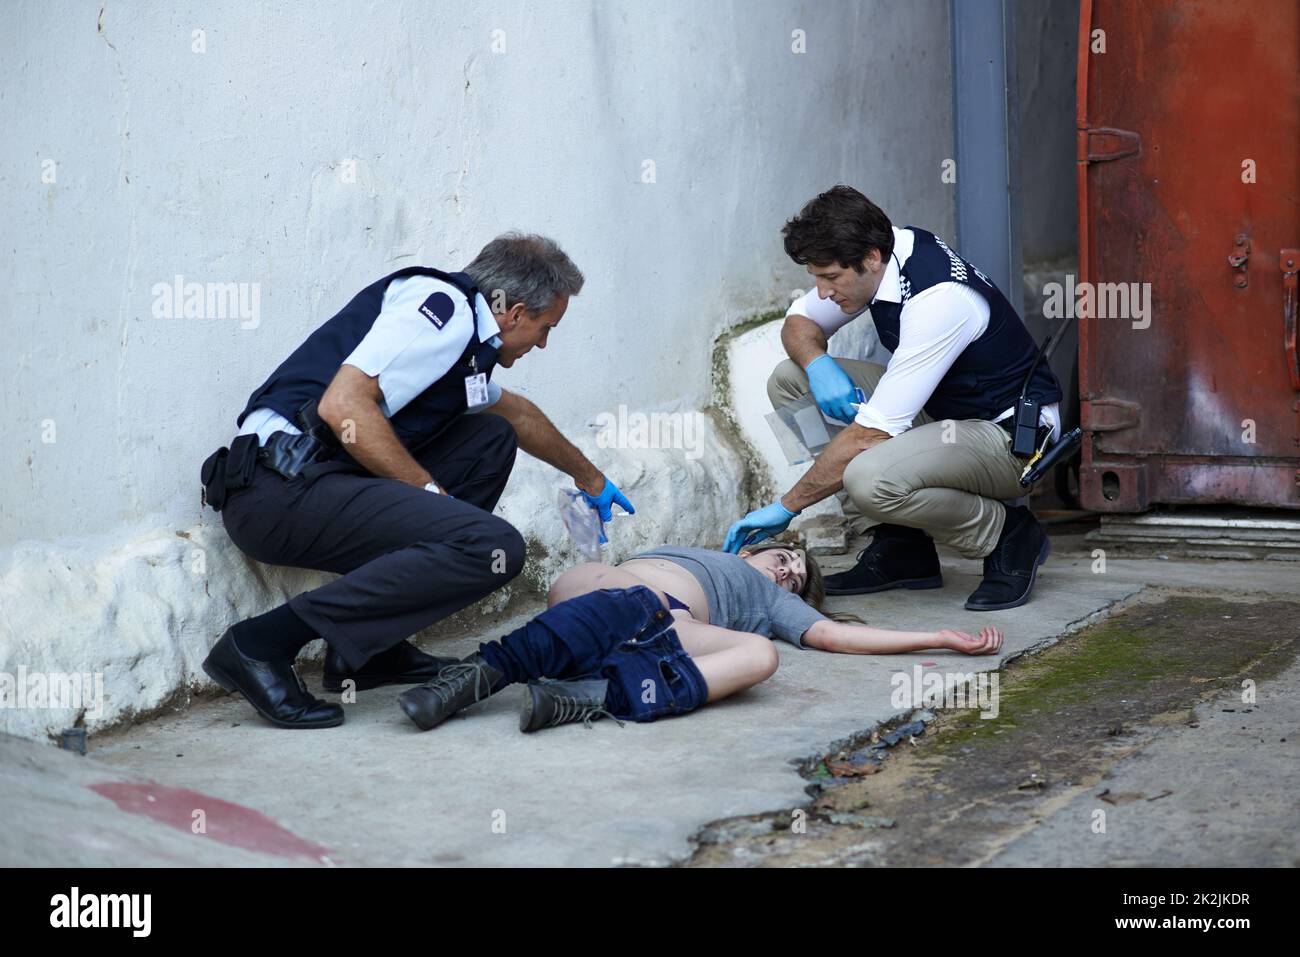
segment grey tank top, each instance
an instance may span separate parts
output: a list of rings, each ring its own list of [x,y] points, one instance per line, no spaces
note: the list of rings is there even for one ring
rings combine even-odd
[[[655,558],[668,560],[690,572],[699,582],[707,601],[710,622],[721,627],[779,638],[803,648],[802,635],[814,624],[826,618],[797,595],[783,589],[737,555],[724,552],[692,547],[663,546],[631,557],[636,559]]]

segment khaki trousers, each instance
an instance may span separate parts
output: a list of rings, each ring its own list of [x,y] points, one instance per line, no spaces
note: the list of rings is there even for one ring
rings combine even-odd
[[[1018,481],[1026,463],[1012,454],[1010,436],[1001,426],[985,420],[933,420],[922,410],[914,420],[911,429],[855,456],[844,472],[843,491],[836,493],[849,525],[859,535],[878,522],[921,528],[938,542],[949,545],[968,558],[983,558],[993,551],[1007,515],[1002,500],[1013,500],[1027,494]],[[806,372],[788,358],[777,365],[767,382],[768,396],[774,408],[810,393]],[[884,365],[839,358],[835,360],[869,398],[885,371]]]

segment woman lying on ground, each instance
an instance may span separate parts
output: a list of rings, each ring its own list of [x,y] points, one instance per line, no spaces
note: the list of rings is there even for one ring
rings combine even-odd
[[[958,631],[906,632],[869,627],[852,616],[822,614],[824,585],[818,564],[797,546],[768,541],[734,554],[706,549],[665,546],[635,556],[615,566],[588,562],[562,573],[549,590],[547,610],[500,640],[481,643],[478,653],[442,670],[438,677],[400,695],[402,709],[424,731],[432,728],[458,711],[514,683],[530,682],[520,724],[524,731],[604,715],[644,722],[691,711],[768,679],[777,669],[778,655],[770,638],[780,638],[798,647],[853,654],[891,654],[943,648],[977,656],[999,652],[1003,634],[987,626],[976,637]]]

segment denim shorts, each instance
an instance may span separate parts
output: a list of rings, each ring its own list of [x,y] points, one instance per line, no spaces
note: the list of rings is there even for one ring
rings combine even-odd
[[[600,663],[596,676],[609,680],[606,708],[619,719],[643,722],[688,713],[707,702],[708,690],[702,674],[682,645],[672,626],[674,620],[653,592],[643,585],[621,590],[622,598],[618,606],[618,620],[611,625],[630,637],[619,643]]]

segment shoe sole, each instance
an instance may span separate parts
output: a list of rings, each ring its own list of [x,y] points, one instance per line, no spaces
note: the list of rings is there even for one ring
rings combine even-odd
[[[528,726],[532,718],[535,700],[533,691],[530,686],[526,694],[520,714],[519,723],[519,730],[524,733],[532,733]]]
[[[344,716],[323,721],[301,722],[286,722],[276,718],[260,708],[240,690],[233,680],[216,666],[205,660],[202,666],[205,673],[226,692],[243,696],[259,715],[274,726],[286,729],[315,729],[336,727],[344,724]]]
[[[857,588],[840,589],[826,586],[826,595],[853,595],[873,593],[899,588],[903,588],[915,590],[941,588],[943,583],[941,575],[933,577],[903,580],[888,583],[881,585]]]
[[[1046,560],[1051,551],[1051,540],[1045,533],[1043,545],[1033,567],[1030,572],[1029,584],[1022,596],[1012,602],[995,605],[972,605],[968,600],[964,606],[966,610],[977,611],[986,611],[1003,610],[1018,607],[1026,603],[1031,595],[1036,579],[1037,570]]]

